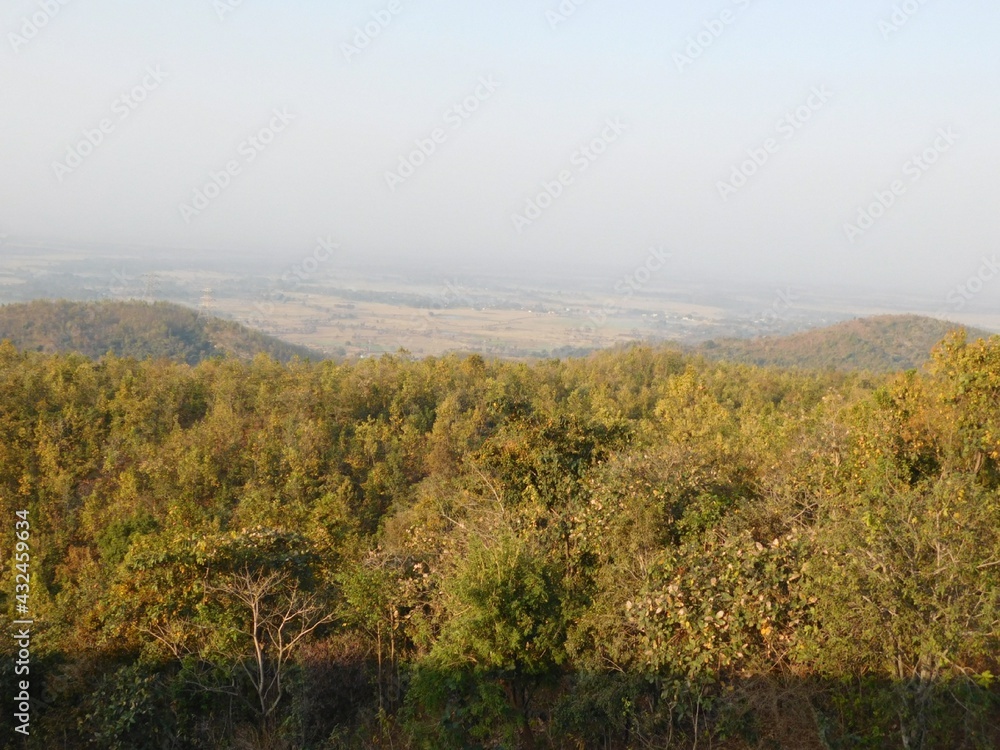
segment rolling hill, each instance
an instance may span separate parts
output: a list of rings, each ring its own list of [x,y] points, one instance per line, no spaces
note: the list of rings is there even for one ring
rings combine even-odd
[[[746,340],[730,339],[706,342],[695,349],[706,358],[764,366],[888,372],[918,368],[928,361],[930,351],[952,330],[966,328],[969,339],[988,338],[991,333],[936,319],[914,315],[887,315],[851,320],[828,327],[779,337],[766,337]]]
[[[260,352],[286,363],[295,357],[321,359],[321,354],[305,347],[297,346],[249,329],[237,323],[216,318],[199,316],[195,310],[167,302],[112,301],[83,303],[62,301],[34,301],[0,306],[0,340],[9,340],[19,349],[47,352],[76,352],[95,359],[109,353],[122,357],[161,358],[192,364],[216,356],[229,356],[250,360]]]
[[[227,320],[199,315],[195,310],[167,302],[114,301],[96,302],[37,301],[0,306],[0,340],[10,340],[18,349],[48,352],[77,352],[96,359],[110,352],[121,357],[162,358],[193,364],[218,355],[250,360],[260,352],[285,363],[296,357],[320,360],[324,355],[309,348],[288,343]],[[687,350],[713,360],[775,367],[830,370],[888,372],[917,368],[926,362],[933,347],[951,331],[964,326],[917,315],[888,315],[851,320],[828,327],[783,336],[709,341]],[[978,329],[966,329],[970,338],[987,338],[992,334]]]

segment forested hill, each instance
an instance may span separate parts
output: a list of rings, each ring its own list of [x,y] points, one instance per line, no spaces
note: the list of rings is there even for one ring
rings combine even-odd
[[[113,301],[85,303],[61,301],[34,301],[27,303],[0,306],[0,340],[9,339],[18,349],[57,353],[77,352],[96,359],[110,352],[120,357],[161,358],[193,364],[212,357],[226,355],[248,360],[262,352],[285,363],[296,357],[320,359],[322,355],[305,347],[293,345],[249,329],[237,323],[199,315],[196,311],[167,302]]]
[[[766,337],[748,340],[734,339],[706,342],[697,349],[707,358],[761,366],[792,367],[819,370],[830,369],[850,371],[895,372],[918,368],[926,362],[933,346],[951,331],[963,327],[957,324],[917,315],[887,315],[852,320],[828,327],[780,337]],[[969,340],[987,338],[992,334],[978,329],[966,329]]]

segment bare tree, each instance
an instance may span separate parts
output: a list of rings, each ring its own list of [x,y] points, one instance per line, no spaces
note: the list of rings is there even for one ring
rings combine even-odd
[[[255,570],[247,566],[231,574],[220,583],[206,587],[206,592],[226,599],[243,609],[248,616],[244,624],[232,627],[239,639],[249,640],[253,655],[239,654],[238,661],[256,692],[261,718],[266,722],[276,710],[283,696],[289,661],[302,642],[321,626],[332,621],[336,615],[325,607],[318,596],[301,590],[297,581],[288,572]]]

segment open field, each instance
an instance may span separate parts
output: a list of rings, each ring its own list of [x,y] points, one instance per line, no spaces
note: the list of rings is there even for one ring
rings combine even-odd
[[[442,278],[433,271],[406,275],[338,264],[299,279],[280,268],[257,266],[246,260],[201,261],[189,255],[139,262],[133,254],[81,252],[58,248],[19,248],[8,245],[0,259],[0,303],[42,298],[166,300],[197,308],[328,354],[357,357],[406,350],[415,356],[439,355],[454,350],[513,357],[565,356],[636,340],[667,340],[690,344],[723,338],[786,334],[861,316],[906,312],[933,313],[940,308],[934,299],[820,292],[803,289],[775,289],[672,279],[630,288],[613,277],[596,274],[538,280],[485,277]],[[986,308],[947,318],[989,330],[1000,330],[1000,314]]]

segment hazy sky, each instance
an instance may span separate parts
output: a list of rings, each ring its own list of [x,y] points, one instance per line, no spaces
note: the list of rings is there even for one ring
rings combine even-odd
[[[389,0],[332,2],[297,0],[12,0],[2,9],[0,49],[0,231],[15,239],[130,244],[302,257],[321,236],[333,236],[346,254],[392,265],[432,264],[574,271],[590,265],[620,266],[643,260],[652,245],[668,248],[679,271],[716,277],[946,289],[975,273],[997,248],[1000,141],[1000,5],[993,0],[725,0],[701,2],[578,0]]]

